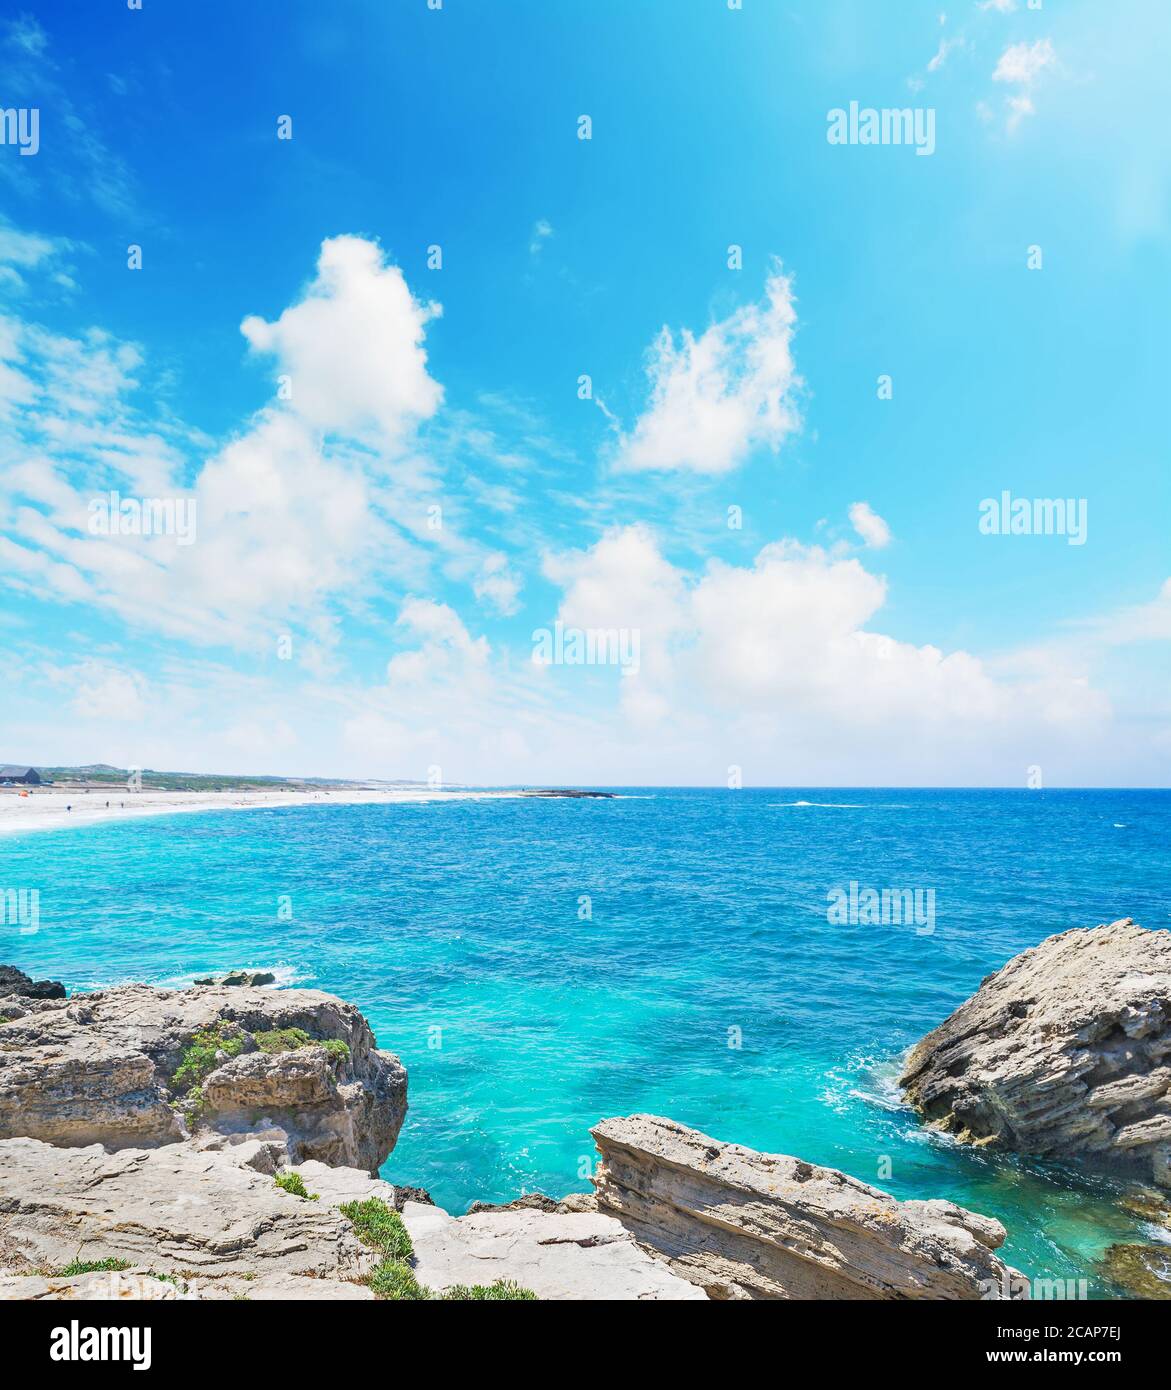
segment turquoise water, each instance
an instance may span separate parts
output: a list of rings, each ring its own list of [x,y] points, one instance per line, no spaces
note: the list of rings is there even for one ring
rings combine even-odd
[[[0,958],[82,990],[134,979],[166,984],[237,966],[282,967],[282,980],[327,989],[357,1003],[410,1071],[410,1115],[384,1175],[428,1187],[441,1205],[460,1212],[470,1200],[583,1189],[592,1151],[587,1128],[603,1116],[643,1111],[665,1114],[721,1138],[834,1166],[904,1197],[946,1197],[1001,1219],[1009,1229],[1008,1259],[1035,1277],[1087,1279],[1104,1294],[1093,1265],[1110,1242],[1153,1237],[1115,1204],[1115,1187],[1061,1168],[965,1151],[924,1132],[900,1103],[892,1081],[900,1056],[1010,956],[1056,931],[1130,915],[1150,928],[1168,926],[1171,792],[716,791],[667,789],[604,800],[529,800],[287,809],[174,816],[0,839],[0,885],[40,890],[40,931],[0,930]],[[827,890],[850,885],[935,890],[934,930],[827,922]],[[282,895],[291,900],[292,920],[278,917]]]

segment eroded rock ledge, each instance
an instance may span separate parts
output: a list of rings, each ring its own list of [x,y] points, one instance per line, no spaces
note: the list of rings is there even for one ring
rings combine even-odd
[[[1146,930],[1127,918],[1106,925],[1063,932],[1012,959],[911,1052],[900,1080],[908,1099],[929,1123],[968,1144],[997,1146],[1040,1156],[1076,1156],[1101,1166],[1147,1175],[1164,1187],[1171,1186],[1171,932]]]
[[[1026,1296],[1027,1282],[993,1253],[1006,1238],[1001,1223],[944,1201],[902,1201],[837,1171],[719,1141],[658,1116],[639,1115],[603,1121],[591,1131],[603,1159],[594,1183],[599,1212],[616,1216],[638,1241],[666,1258],[672,1269],[716,1299],[916,1299],[963,1300]]]
[[[0,1002],[0,1138],[26,1137],[61,1146],[137,1147],[173,1143],[203,1131],[231,1134],[252,1131],[262,1123],[285,1132],[291,1161],[313,1158],[374,1172],[393,1147],[406,1111],[406,1072],[396,1055],[379,1051],[366,1021],[355,1007],[318,991],[215,987],[170,990],[130,985],[64,1000],[9,997]]]

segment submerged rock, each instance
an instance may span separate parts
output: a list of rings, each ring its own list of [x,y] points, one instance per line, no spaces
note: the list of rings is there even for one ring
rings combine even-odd
[[[1116,1244],[1109,1248],[1100,1265],[1103,1275],[1135,1298],[1145,1299],[1171,1300],[1171,1247],[1164,1245]]]
[[[1165,1191],[1161,1192],[1152,1189],[1138,1188],[1128,1192],[1119,1199],[1119,1204],[1124,1210],[1148,1223],[1171,1228],[1171,1204]]]
[[[540,1193],[529,1193],[507,1203],[492,1203],[484,1201],[474,1201],[468,1206],[467,1215],[473,1215],[488,1212],[534,1210],[547,1213],[562,1214],[596,1210],[596,1202],[591,1194],[572,1194],[562,1199],[555,1199]]]
[[[674,1271],[716,1299],[919,1299],[970,1300],[1027,1297],[1027,1282],[993,1253],[1006,1237],[1001,1223],[943,1201],[902,1201],[835,1170],[714,1140],[699,1132],[653,1115],[604,1120],[592,1131],[603,1161],[594,1179],[599,1214],[616,1217],[642,1244],[663,1256]]]
[[[129,985],[64,1001],[39,1001],[16,1017],[0,1022],[0,1138],[23,1136],[70,1147],[99,1143],[110,1149],[172,1143],[197,1132],[246,1133],[262,1126],[282,1132],[291,1160],[310,1158],[374,1171],[394,1146],[406,1110],[406,1072],[396,1055],[379,1051],[369,1027],[356,1007],[317,991],[207,987],[181,991]]]
[[[1171,1186],[1171,931],[1147,931],[1127,918],[1108,925],[1063,932],[1012,959],[910,1053],[900,1082],[910,1102],[930,1124],[966,1143],[997,1146],[1040,1156],[1078,1156],[1101,1166],[1144,1174],[1160,1186]]]
[[[197,978],[193,983],[200,986],[215,985],[234,987],[262,987],[274,985],[277,976],[272,972],[262,971],[251,972],[245,971],[234,971],[218,977]]]
[[[24,972],[12,966],[0,965],[0,998],[12,996],[31,999],[64,999],[67,994],[62,982],[49,980],[35,981]]]

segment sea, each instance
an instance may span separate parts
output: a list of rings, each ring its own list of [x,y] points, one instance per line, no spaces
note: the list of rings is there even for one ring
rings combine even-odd
[[[945,1198],[1001,1220],[1009,1233],[1003,1256],[1032,1279],[1069,1282],[1089,1297],[1117,1297],[1100,1264],[1112,1243],[1171,1241],[1171,1231],[1143,1222],[1119,1204],[1127,1185],[1062,1164],[967,1149],[925,1129],[901,1100],[896,1080],[905,1052],[1012,956],[1054,933],[1129,916],[1151,929],[1171,925],[1171,791],[610,788],[613,798],[472,800],[213,811],[6,836],[0,840],[0,888],[37,889],[37,928],[0,927],[0,960],[84,992],[134,980],[173,986],[236,967],[274,970],[280,986],[318,987],[354,1002],[409,1070],[409,1115],[383,1176],[428,1189],[438,1204],[458,1214],[472,1201],[586,1190],[595,1154],[588,1130],[601,1118],[643,1112],[669,1117],[718,1138],[835,1167],[903,1198]]]

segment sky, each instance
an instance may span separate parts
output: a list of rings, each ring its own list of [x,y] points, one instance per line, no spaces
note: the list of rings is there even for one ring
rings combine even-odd
[[[346,4],[64,0],[24,7],[2,0],[0,19],[0,623],[5,662],[0,761],[489,784],[1162,786],[1171,766],[1171,574],[1167,388],[1171,139],[1165,93],[1171,11],[1162,1],[887,0],[347,0]],[[906,140],[869,141],[866,110],[912,112]],[[135,533],[144,506],[156,533]]]

